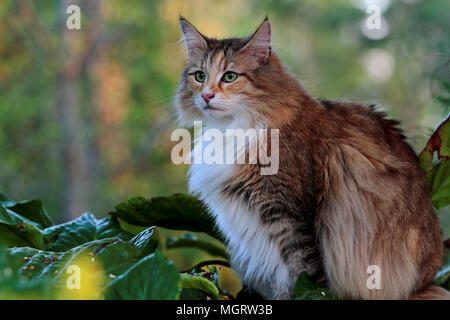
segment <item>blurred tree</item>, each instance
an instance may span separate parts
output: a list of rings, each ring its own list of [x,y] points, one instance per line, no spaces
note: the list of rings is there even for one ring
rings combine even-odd
[[[88,64],[92,55],[86,54],[92,45],[93,40],[92,31],[87,33],[88,38],[83,48],[89,47],[88,50],[79,48],[80,38],[86,35],[86,33],[67,29],[66,24],[67,17],[66,9],[72,4],[80,5],[79,1],[64,0],[60,2],[59,17],[59,23],[62,35],[62,43],[55,49],[61,56],[60,60],[62,64],[60,73],[56,75],[60,81],[59,96],[57,109],[60,115],[60,120],[62,132],[62,158],[64,162],[65,174],[64,178],[65,184],[64,188],[65,218],[76,218],[82,210],[87,208],[87,195],[89,192],[90,181],[88,165],[88,152],[87,147],[85,123],[82,118],[79,90],[79,86],[81,75],[81,68],[83,64]],[[89,10],[90,18],[99,19],[98,8],[98,3]]]

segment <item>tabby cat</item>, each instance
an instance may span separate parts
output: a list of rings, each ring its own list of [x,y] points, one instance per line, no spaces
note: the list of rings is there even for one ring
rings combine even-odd
[[[308,94],[294,75],[288,72],[271,46],[271,25],[267,17],[253,35],[247,38],[214,39],[204,36],[185,19],[180,16],[180,24],[188,54],[187,64],[181,75],[175,98],[175,104],[180,124],[191,126],[195,120],[203,121],[204,128],[215,128],[223,131],[228,128],[271,128],[279,130],[279,171],[272,175],[261,175],[262,164],[194,164],[189,169],[189,187],[210,209],[229,246],[232,265],[241,277],[244,284],[267,299],[286,299],[290,297],[296,280],[303,271],[319,284],[328,286],[337,297],[352,299],[428,299],[449,298],[449,292],[430,284],[441,263],[443,250],[438,219],[431,205],[423,172],[419,167],[417,157],[394,122],[372,107],[352,102],[319,100]],[[368,266],[379,267],[381,277],[379,289],[368,286]],[[244,152],[249,152],[250,142]]]

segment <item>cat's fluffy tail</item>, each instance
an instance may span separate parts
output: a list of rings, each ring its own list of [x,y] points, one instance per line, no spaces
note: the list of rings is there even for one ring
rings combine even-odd
[[[419,291],[410,298],[412,300],[450,300],[450,292],[441,287],[440,287],[433,285],[429,285]]]

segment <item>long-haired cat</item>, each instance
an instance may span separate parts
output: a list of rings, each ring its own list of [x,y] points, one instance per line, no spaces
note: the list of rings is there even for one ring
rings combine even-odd
[[[279,130],[279,168],[277,174],[261,175],[262,164],[197,164],[190,167],[189,189],[208,205],[228,243],[233,267],[240,275],[244,284],[269,299],[289,299],[297,277],[304,271],[316,281],[329,287],[337,297],[353,299],[418,299],[449,298],[448,292],[430,284],[442,261],[442,242],[438,219],[430,203],[426,182],[415,154],[396,125],[371,107],[351,102],[317,100],[309,95],[294,76],[288,72],[271,46],[271,25],[267,17],[251,37],[216,40],[204,36],[181,16],[180,23],[188,53],[187,65],[181,75],[175,99],[180,124],[192,126],[194,120],[202,120],[204,128],[216,128],[223,131],[228,128],[263,128]],[[381,276],[379,289],[368,286],[368,266],[377,266]],[[256,145],[249,143],[243,153]]]

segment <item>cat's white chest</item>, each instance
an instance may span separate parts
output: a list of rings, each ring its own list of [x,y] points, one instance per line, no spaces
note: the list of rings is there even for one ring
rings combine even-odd
[[[223,184],[232,177],[236,165],[204,164],[193,164],[189,171],[189,188],[192,193],[197,194],[200,198],[210,209],[220,230],[227,239],[231,254],[232,267],[238,272],[244,283],[248,284],[268,298],[286,298],[293,284],[287,267],[282,260],[278,248],[274,242],[269,240],[266,228],[260,221],[258,213],[247,205],[244,200],[233,200],[222,192]]]

